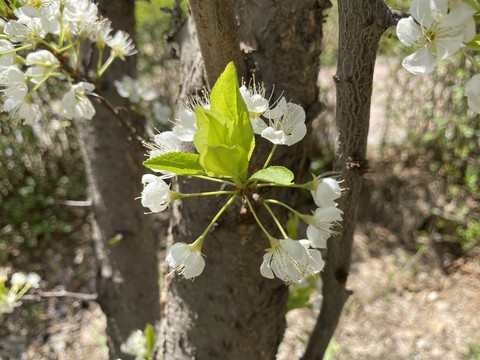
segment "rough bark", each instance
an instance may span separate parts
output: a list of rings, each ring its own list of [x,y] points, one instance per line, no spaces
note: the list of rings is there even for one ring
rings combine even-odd
[[[351,251],[357,210],[361,186],[361,175],[366,169],[366,152],[374,67],[379,40],[386,28],[395,24],[395,19],[383,0],[360,1],[356,0],[338,0],[339,30],[339,50],[336,75],[334,77],[337,101],[336,108],[336,142],[334,170],[338,171],[344,181],[342,185],[347,190],[339,201],[339,206],[344,212],[341,235],[328,240],[328,252],[325,270],[322,275],[324,290],[322,308],[303,359],[322,359],[326,349],[335,330],[345,302],[350,293],[345,287],[350,268]]]
[[[287,295],[287,289],[281,281],[264,279],[260,274],[259,269],[264,251],[270,244],[258,229],[252,217],[241,213],[241,204],[237,202],[220,219],[214,229],[206,238],[202,251],[206,256],[206,266],[204,272],[192,282],[176,277],[167,280],[165,289],[167,296],[161,328],[159,349],[156,359],[274,359],[286,325],[284,317]],[[241,25],[240,40],[244,49],[249,49],[248,69],[256,69],[257,79],[262,79],[268,87],[275,83],[276,89],[287,97],[308,106],[315,104],[317,97],[316,81],[320,48],[322,11],[330,2],[306,1],[299,2],[266,0],[262,1],[235,1],[236,18]],[[227,197],[207,198],[187,198],[173,207],[172,242],[192,242],[199,236],[222,205],[227,201]],[[182,94],[194,93],[198,88],[186,88],[199,85],[199,64],[191,59],[199,59],[192,49],[201,48],[191,37],[183,38],[181,56],[182,66],[196,81],[191,78],[184,79]],[[184,192],[193,192],[213,190],[219,188],[215,184],[181,177],[179,181],[179,189]],[[256,152],[261,153],[254,162],[253,168],[261,166],[268,154],[261,151],[263,145],[258,141]],[[304,67],[285,65],[291,61]],[[295,152],[298,165],[301,152]],[[182,33],[192,35],[192,28]],[[298,34],[299,28],[304,32],[304,36]]]
[[[190,0],[189,5],[196,29],[200,29],[197,33],[208,81],[207,85],[211,88],[219,76],[223,71],[228,62],[233,61],[237,69],[237,73],[240,78],[246,77],[246,67],[240,51],[237,27],[235,20],[233,8],[233,0]]]
[[[91,120],[77,119],[76,123],[80,143],[85,163],[89,193],[92,200],[92,227],[99,267],[97,282],[98,300],[107,318],[107,332],[111,359],[126,358],[125,354],[120,353],[120,344],[127,338],[131,331],[144,328],[146,323],[153,323],[158,320],[160,315],[158,283],[158,268],[155,241],[140,203],[136,198],[141,192],[142,161],[144,152],[141,145],[107,108],[100,104],[96,106],[97,115]],[[138,120],[126,110],[127,102],[118,96],[112,81],[121,78],[123,74],[135,75],[135,59],[130,57],[124,62],[118,60],[108,69],[98,86],[99,92],[115,105],[125,107],[122,113],[140,133],[141,127]],[[106,2],[100,2],[99,7],[102,14],[112,20],[113,27],[124,30],[133,35],[135,31],[134,12],[134,0],[117,0]],[[87,52],[82,60],[87,64],[96,64],[96,51],[91,54]],[[116,236],[122,239],[115,245],[109,244],[109,240]]]

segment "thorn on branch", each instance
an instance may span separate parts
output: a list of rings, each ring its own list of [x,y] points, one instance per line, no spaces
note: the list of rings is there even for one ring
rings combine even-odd
[[[345,163],[347,169],[350,170],[355,170],[358,172],[359,176],[362,176],[369,172],[369,167],[368,160],[364,158],[356,157],[349,156],[346,160]]]

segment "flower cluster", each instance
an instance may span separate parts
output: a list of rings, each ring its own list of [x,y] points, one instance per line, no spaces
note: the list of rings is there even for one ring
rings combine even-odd
[[[132,332],[125,342],[121,344],[120,349],[123,353],[135,356],[135,360],[142,360],[148,358],[148,351],[146,342],[146,338],[142,330],[137,330]]]
[[[402,44],[409,46],[416,46],[418,50],[404,59],[402,65],[410,72],[416,75],[432,73],[435,69],[437,62],[452,56],[466,45],[474,49],[480,49],[480,44],[473,15],[478,14],[480,10],[480,5],[476,2],[472,2],[441,0],[412,0],[410,7],[410,16],[399,21],[397,27],[397,35]],[[469,106],[474,111],[480,114],[480,81],[474,76],[467,85],[465,91]],[[474,59],[465,53],[468,59],[472,62],[476,69],[480,72],[480,65]]]
[[[10,279],[10,289],[5,285],[8,279],[8,268],[0,268],[0,315],[13,312],[16,302],[31,288],[38,288],[39,286],[40,278],[38,274],[34,273],[24,274],[26,273],[19,272],[13,273]]]
[[[123,353],[135,356],[135,359],[138,360],[150,359],[152,356],[153,348],[155,341],[155,330],[151,324],[147,324],[144,331],[138,330],[133,331],[124,343],[121,344],[120,349]]]
[[[9,112],[11,116],[21,118],[27,125],[39,121],[43,112],[33,98],[34,94],[45,87],[49,79],[57,79],[68,85],[63,97],[50,109],[55,113],[68,119],[79,117],[90,119],[94,116],[95,110],[88,96],[93,94],[95,87],[92,82],[79,76],[80,44],[85,40],[89,40],[97,45],[100,60],[97,66],[96,78],[100,77],[116,58],[124,60],[125,56],[136,54],[131,38],[124,31],[118,31],[112,36],[111,21],[98,15],[98,6],[90,0],[39,0],[33,1],[24,0],[9,3],[14,5],[2,7],[2,14],[8,21],[1,26],[0,55],[0,90],[3,94],[3,111]],[[110,55],[104,63],[101,62],[103,51],[106,45],[110,48]]]
[[[201,251],[204,240],[212,226],[231,203],[241,196],[270,243],[260,267],[260,274],[268,278],[276,277],[287,283],[300,283],[308,276],[318,274],[325,267],[319,248],[325,248],[327,239],[337,232],[333,229],[342,219],[342,213],[335,202],[341,195],[341,189],[338,181],[332,178],[316,178],[305,184],[293,184],[294,174],[282,166],[268,166],[278,144],[290,146],[298,142],[306,135],[305,112],[301,106],[287,101],[283,96],[271,107],[266,97],[264,85],[238,86],[234,64],[229,64],[210,93],[205,93],[199,97],[193,97],[181,104],[178,118],[172,130],[157,134],[151,143],[146,144],[149,151],[145,166],[153,171],[160,172],[160,176],[149,174],[143,176],[144,189],[141,196],[142,205],[154,212],[164,211],[174,200],[192,196],[229,195],[231,197],[193,244],[176,243],[168,250],[166,259],[170,266],[186,279],[192,279],[204,272],[205,262]],[[301,214],[286,204],[274,199],[263,199],[259,204],[265,207],[278,226],[283,239],[272,236],[262,224],[251,202],[255,200],[258,189],[265,186],[286,186],[310,191],[318,208],[312,215]],[[233,189],[210,192],[183,194],[172,191],[164,180],[177,175],[189,175],[221,183]],[[307,239],[295,240],[289,237],[270,208],[270,204],[282,206],[308,224]],[[248,174],[249,160],[255,146],[254,134],[262,136],[274,145],[262,169],[253,174]],[[199,154],[181,152],[183,142],[192,142]]]

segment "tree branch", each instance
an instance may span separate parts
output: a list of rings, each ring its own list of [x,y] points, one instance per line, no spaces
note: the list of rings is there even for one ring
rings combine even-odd
[[[337,73],[334,77],[337,97],[336,112],[336,142],[334,170],[340,172],[344,188],[348,189],[339,202],[339,206],[344,212],[342,235],[328,240],[328,250],[325,269],[322,277],[324,290],[322,308],[305,353],[303,360],[322,359],[338,323],[344,304],[351,292],[345,289],[349,273],[357,206],[359,201],[361,186],[361,177],[366,171],[366,152],[375,59],[380,37],[387,28],[395,23],[395,17],[382,0],[368,1],[338,0],[339,33],[339,50],[337,68]]]
[[[209,87],[212,87],[229,62],[233,61],[237,69],[238,78],[246,77],[246,66],[240,50],[236,21],[233,9],[232,0],[190,0],[189,3],[196,28],[201,51],[203,56],[208,83]]]

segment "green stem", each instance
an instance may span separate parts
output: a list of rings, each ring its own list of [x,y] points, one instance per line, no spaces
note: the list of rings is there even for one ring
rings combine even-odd
[[[250,210],[256,221],[259,226],[265,234],[271,243],[271,241],[275,238],[271,236],[266,229],[262,224],[259,219],[252,206],[251,203],[247,197],[244,197],[248,205]]]
[[[32,44],[28,44],[20,47],[5,51],[5,52],[0,53],[0,57],[1,56],[16,52],[29,48],[33,46]]]
[[[269,203],[283,206],[296,215],[301,216],[303,215],[288,205],[280,201],[273,199],[266,199],[262,201],[265,203]]]
[[[466,52],[464,48],[461,48],[461,50],[466,58],[472,63],[478,72],[480,72],[480,64],[471,56]]]
[[[233,182],[216,178],[208,177],[210,176],[196,175],[192,175],[192,176],[197,178],[211,181],[216,182],[222,183],[234,186],[236,186],[237,185]]]
[[[273,146],[271,151],[267,159],[266,160],[264,165],[262,169],[265,169],[268,165],[271,160],[276,149],[278,145],[279,144],[274,144],[274,146]]]
[[[274,145],[262,168],[262,170],[266,168],[271,160],[275,151],[277,147],[277,144],[274,144]],[[255,180],[254,182],[254,186],[258,186],[257,185],[259,181],[260,180]]]
[[[278,219],[273,212],[269,206],[264,202],[263,204],[267,210],[270,214],[285,239],[289,238],[287,234],[281,225]]]
[[[15,298],[15,302],[19,300],[31,287],[31,286],[26,284],[26,286],[25,284],[21,291],[19,291]]]
[[[97,70],[97,74],[98,74],[100,70],[102,65],[103,55],[104,46],[98,46],[98,53]]]
[[[230,198],[224,206],[223,206],[212,220],[203,233],[192,245],[192,247],[195,246],[195,247],[199,246],[199,250],[200,250],[204,239],[210,230],[218,219],[223,213],[232,203],[237,197],[236,193],[235,195]]]
[[[106,61],[101,67],[97,74],[97,78],[100,78],[109,66],[111,65],[115,58],[114,56],[110,56]]]
[[[59,53],[61,53],[79,44],[81,43],[79,42],[82,42],[77,39],[76,41],[62,48],[60,48],[56,51]]]
[[[298,188],[305,189],[309,190],[304,186],[306,185],[294,184],[285,184],[267,183],[260,183],[262,184],[258,184],[257,187],[275,186],[280,187],[285,187]]]
[[[191,193],[184,194],[180,193],[177,193],[178,199],[189,198],[187,197],[206,196],[216,195],[231,194],[236,194],[236,191],[213,191],[215,192],[211,192]]]

